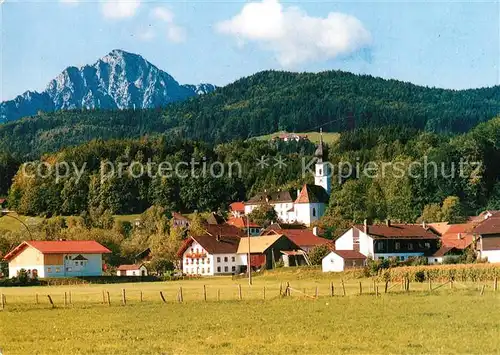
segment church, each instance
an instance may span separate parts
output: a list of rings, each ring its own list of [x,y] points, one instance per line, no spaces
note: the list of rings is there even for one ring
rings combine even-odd
[[[249,200],[244,203],[244,214],[250,214],[254,209],[263,204],[268,204],[274,207],[280,220],[285,223],[301,223],[309,226],[323,216],[327,207],[331,190],[331,178],[329,170],[329,164],[323,161],[324,157],[323,141],[321,136],[319,144],[315,152],[316,163],[315,166],[315,184],[304,184],[302,188],[296,191],[286,191],[269,192],[265,191],[254,196]]]

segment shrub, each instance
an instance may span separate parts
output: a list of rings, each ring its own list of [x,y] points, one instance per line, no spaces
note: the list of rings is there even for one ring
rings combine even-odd
[[[318,245],[311,250],[309,251],[308,256],[310,261],[312,265],[321,265],[322,263],[322,259],[330,253],[330,249],[329,249],[328,245]]]
[[[490,264],[449,264],[447,265],[434,265],[408,266],[393,268],[379,271],[378,276],[379,280],[392,281],[399,281],[405,277],[408,277],[412,281],[422,282],[431,279],[437,281],[447,281],[451,279],[458,281],[472,281],[472,282],[493,280],[496,277],[500,277],[500,265]]]

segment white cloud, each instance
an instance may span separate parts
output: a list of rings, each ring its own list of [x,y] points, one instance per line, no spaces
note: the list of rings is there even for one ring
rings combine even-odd
[[[152,10],[151,15],[155,18],[169,23],[173,22],[174,15],[170,9],[163,7],[157,7]]]
[[[156,34],[154,30],[150,28],[146,28],[148,29],[143,29],[138,31],[137,34],[137,36],[140,40],[145,41],[149,41],[153,40],[156,36]]]
[[[108,18],[119,19],[126,18],[134,16],[138,9],[140,5],[141,1],[139,0],[103,0],[101,4],[101,11],[104,16]]]
[[[165,7],[156,7],[151,10],[151,16],[156,19],[162,22],[162,26],[166,29],[166,37],[168,41],[175,43],[180,43],[186,41],[186,32],[184,28],[178,25],[174,21],[174,13],[169,9]]]
[[[167,30],[167,37],[171,42],[178,43],[184,42],[186,39],[186,34],[184,28],[181,27],[174,24],[170,24]]]
[[[282,66],[289,67],[307,62],[332,59],[342,55],[348,55],[371,44],[371,35],[357,18],[346,14],[335,12],[329,13],[326,18],[312,17],[295,6],[285,8],[276,0],[264,0],[260,2],[249,3],[244,5],[240,13],[231,19],[218,23],[215,28],[218,32],[234,36],[241,43],[252,41],[262,44],[264,48],[275,53],[277,59]]]

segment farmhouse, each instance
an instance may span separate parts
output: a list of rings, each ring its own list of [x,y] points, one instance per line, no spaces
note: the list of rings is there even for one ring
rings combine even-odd
[[[473,229],[473,233],[479,237],[478,248],[479,258],[487,258],[489,262],[495,263],[500,262],[500,212],[496,212],[489,217],[484,220],[478,225]]]
[[[276,229],[272,228],[274,229],[269,229],[263,232],[262,235],[284,235],[287,237],[304,251],[308,252],[316,246],[328,244],[332,243],[332,241],[324,238],[319,237],[317,234],[318,229],[314,227],[313,231],[306,229]]]
[[[366,264],[366,256],[355,250],[333,250],[326,256],[322,260],[322,272],[341,272],[347,269],[354,268],[363,268]]]
[[[52,277],[97,276],[102,276],[103,263],[102,254],[112,253],[110,250],[95,241],[25,241],[8,253],[4,258],[9,264],[9,275],[11,278],[16,276],[21,269],[25,269],[31,277],[37,277],[41,278]]]
[[[249,214],[256,208],[265,204],[269,204],[275,209],[279,219],[286,223],[302,223],[308,226],[315,221],[319,220],[324,214],[329,200],[329,196],[331,189],[331,176],[328,162],[323,162],[324,155],[322,137],[315,153],[316,160],[315,169],[315,185],[304,184],[301,190],[298,190],[296,195],[293,191],[262,192],[256,195],[246,202],[244,210],[245,214]]]
[[[274,269],[278,261],[283,260],[284,266],[295,266],[308,264],[307,256],[296,244],[284,235],[270,235],[265,236],[246,238],[241,238],[237,251],[240,259],[244,266],[248,268],[248,254],[250,250],[250,264],[252,268],[261,269],[259,268]]]
[[[189,237],[180,248],[177,254],[181,260],[183,273],[189,275],[197,275],[208,276],[238,273],[241,263],[237,259],[237,253],[240,237],[244,235],[243,231],[231,225],[205,225],[205,234]]]
[[[366,256],[375,259],[381,259],[393,257],[401,261],[405,260],[411,257],[425,256],[429,256],[436,252],[438,248],[439,237],[425,225],[411,224],[393,224],[388,220],[386,224],[370,225],[366,222],[362,225],[355,225],[335,241],[335,250],[355,250]]]
[[[131,265],[120,265],[117,269],[117,276],[147,276],[148,274],[147,269],[144,264],[135,265],[137,264],[133,264]]]
[[[173,212],[172,215],[172,223],[174,227],[182,227],[187,228],[190,222],[190,220],[186,217],[179,213],[175,212]]]

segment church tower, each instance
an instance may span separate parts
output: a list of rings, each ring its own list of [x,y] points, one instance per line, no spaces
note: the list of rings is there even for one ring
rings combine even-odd
[[[323,187],[329,195],[331,191],[331,172],[329,171],[330,167],[328,162],[323,161],[324,157],[323,144],[322,133],[322,129],[320,129],[320,142],[315,152],[316,161],[315,168],[315,185]]]

